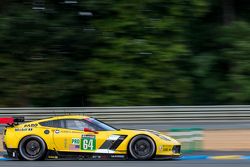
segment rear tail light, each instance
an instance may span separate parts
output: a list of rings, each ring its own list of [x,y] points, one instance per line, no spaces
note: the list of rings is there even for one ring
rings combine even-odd
[[[18,118],[10,117],[0,117],[0,124],[4,125],[13,126],[14,124],[18,124],[20,122],[24,122],[24,117],[16,117]]]

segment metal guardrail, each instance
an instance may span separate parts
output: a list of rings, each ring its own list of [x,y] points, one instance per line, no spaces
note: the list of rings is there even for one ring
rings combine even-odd
[[[95,117],[100,119],[106,122],[114,124],[136,124],[143,123],[150,124],[175,123],[179,123],[187,122],[185,123],[200,122],[250,122],[250,105],[218,105],[214,106],[149,106],[127,107],[55,107],[33,108],[0,108],[0,117],[9,116],[25,116],[26,121],[30,121],[50,117],[57,115],[86,115]]]

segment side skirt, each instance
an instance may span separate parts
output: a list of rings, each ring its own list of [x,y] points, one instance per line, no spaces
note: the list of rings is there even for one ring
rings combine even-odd
[[[47,153],[47,158],[45,159],[51,159],[56,160],[56,159],[60,160],[64,159],[62,160],[126,160],[128,159],[127,155],[123,154],[114,154],[96,153],[91,153],[73,152],[62,152],[54,150],[49,150]]]

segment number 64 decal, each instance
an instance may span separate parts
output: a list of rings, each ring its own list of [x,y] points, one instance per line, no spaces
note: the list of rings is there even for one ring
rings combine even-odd
[[[95,136],[91,135],[85,135],[87,136],[83,136],[81,142],[81,150],[88,150],[93,151],[91,150],[96,150],[96,140]]]

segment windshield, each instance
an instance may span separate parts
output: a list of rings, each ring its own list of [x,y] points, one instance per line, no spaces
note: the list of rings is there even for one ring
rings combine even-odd
[[[86,120],[97,127],[97,130],[102,131],[110,131],[117,130],[117,129],[107,124],[106,124],[103,122],[99,120],[92,118],[86,118],[88,119],[84,119]]]

